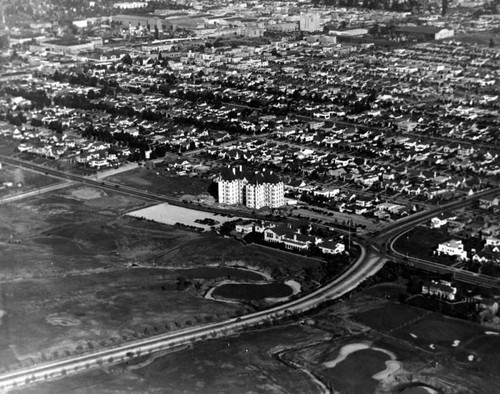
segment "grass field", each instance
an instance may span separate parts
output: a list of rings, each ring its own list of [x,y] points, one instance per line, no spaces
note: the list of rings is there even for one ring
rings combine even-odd
[[[152,193],[178,197],[185,195],[196,195],[206,194],[211,181],[207,179],[196,177],[181,176],[171,175],[161,170],[148,169],[143,167],[138,167],[137,169],[109,177],[108,180],[126,185],[140,188]]]
[[[381,332],[388,332],[408,323],[425,315],[427,311],[402,304],[389,302],[377,308],[358,313],[353,316],[353,319],[372,328]]]
[[[462,352],[457,355],[457,359],[464,362],[468,362],[468,355],[476,355],[474,364],[484,372],[498,376],[500,375],[500,336],[496,335],[482,335],[467,342],[463,347]]]
[[[500,45],[500,32],[496,31],[490,31],[488,32],[483,32],[463,33],[459,34],[454,37],[454,40],[465,43],[482,45],[483,46],[489,46],[491,40],[493,39],[493,42],[496,48]]]
[[[61,182],[61,180],[59,179],[47,176],[41,174],[15,167],[9,166],[4,164],[0,170],[0,183],[7,182],[12,182],[14,186],[0,189],[0,198],[15,194],[35,190]],[[19,183],[21,186],[17,187]]]
[[[423,226],[419,226],[404,234],[398,238],[394,245],[394,249],[400,253],[419,258],[436,261],[445,264],[452,264],[454,261],[446,257],[442,257],[434,256],[433,253],[437,248],[438,244],[450,240],[450,237],[445,229],[432,229]]]
[[[394,336],[410,342],[424,349],[432,351],[435,350],[448,350],[459,349],[461,344],[468,341],[484,332],[484,327],[458,319],[449,318],[435,313],[431,313],[413,324],[404,327],[395,331]]]

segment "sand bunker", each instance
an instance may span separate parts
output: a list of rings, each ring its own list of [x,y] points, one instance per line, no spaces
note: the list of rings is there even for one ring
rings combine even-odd
[[[386,369],[379,372],[372,376],[373,379],[378,380],[383,380],[389,377],[393,373],[398,371],[402,366],[400,362],[396,360],[395,354],[385,349],[376,347],[363,343],[355,343],[343,346],[340,350],[339,354],[336,359],[323,363],[326,368],[333,368],[341,362],[345,360],[349,355],[353,353],[361,350],[370,349],[374,351],[378,351],[386,354],[392,359],[385,362],[386,366]]]
[[[102,197],[106,194],[100,190],[93,188],[88,187],[85,187],[74,190],[71,193],[72,196],[78,199],[85,200],[90,200],[100,198]]]
[[[65,327],[73,326],[77,326],[81,324],[80,320],[73,317],[67,315],[51,314],[46,317],[46,321],[50,324],[56,326],[67,326]]]
[[[383,380],[395,372],[396,372],[401,368],[401,364],[399,361],[395,360],[389,360],[385,362],[386,366],[385,370],[379,372],[372,376],[373,379],[378,380]]]
[[[333,368],[338,364],[346,359],[348,355],[355,352],[366,349],[368,349],[371,347],[369,345],[361,343],[357,343],[353,344],[349,344],[342,347],[337,358],[331,361],[323,363],[323,365],[327,368]]]

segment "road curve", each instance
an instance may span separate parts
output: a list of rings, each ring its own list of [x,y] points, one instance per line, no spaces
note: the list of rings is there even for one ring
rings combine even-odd
[[[360,244],[362,252],[360,258],[343,274],[327,285],[305,296],[265,310],[220,322],[203,325],[163,334],[135,341],[109,349],[25,368],[0,375],[0,390],[4,391],[24,385],[64,376],[68,374],[81,372],[91,368],[119,362],[144,354],[206,339],[233,334],[245,328],[259,325],[292,314],[301,313],[316,307],[326,301],[336,299],[356,288],[364,280],[377,272],[383,265],[386,244],[391,233],[399,233],[441,212],[467,205],[474,199],[493,193],[497,193],[500,189],[496,188],[478,193],[468,198],[450,203],[433,210],[423,212],[404,219],[379,230],[377,235],[365,240],[374,246],[368,250]],[[95,180],[50,169],[24,161],[0,155],[0,161],[44,172],[53,176],[68,180],[76,181],[106,189],[115,190],[155,201],[179,202],[167,197],[153,194],[130,187]]]
[[[383,265],[383,261],[377,254],[370,252],[360,245],[362,252],[357,261],[345,272],[329,284],[305,296],[265,310],[220,322],[193,327],[169,333],[162,334],[128,343],[117,347],[71,358],[26,368],[0,375],[0,390],[5,391],[25,385],[46,380],[63,377],[69,374],[82,372],[91,368],[123,361],[138,356],[173,347],[206,339],[220,337],[233,334],[246,328],[263,324],[292,314],[301,313],[316,307],[326,301],[336,299],[356,288],[364,280],[378,271]]]

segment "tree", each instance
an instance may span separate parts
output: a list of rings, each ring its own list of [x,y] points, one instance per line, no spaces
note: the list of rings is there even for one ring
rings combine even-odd
[[[127,54],[123,56],[121,60],[123,64],[130,65],[132,65],[133,62],[131,57],[130,54]]]
[[[442,0],[442,8],[441,13],[443,17],[446,15],[448,8],[448,1],[450,0]]]

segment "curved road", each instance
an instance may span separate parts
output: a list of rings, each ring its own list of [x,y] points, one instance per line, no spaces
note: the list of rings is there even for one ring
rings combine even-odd
[[[64,360],[47,363],[0,375],[0,390],[6,390],[41,381],[65,376],[72,373],[82,372],[90,368],[123,361],[133,357],[210,338],[220,337],[240,331],[246,328],[263,324],[288,315],[304,312],[317,306],[326,301],[336,299],[353,290],[368,277],[376,273],[383,265],[383,261],[378,254],[368,251],[360,244],[362,252],[358,260],[343,274],[327,285],[303,297],[266,310],[219,322],[181,330],[131,342],[114,348],[74,357]]]
[[[327,285],[305,296],[265,310],[220,322],[185,329],[127,343],[114,348],[21,369],[0,375],[0,390],[6,390],[24,385],[59,377],[108,364],[116,363],[137,356],[206,339],[220,337],[237,332],[245,328],[259,325],[292,314],[301,313],[316,307],[325,301],[337,299],[355,288],[367,278],[374,274],[382,267],[392,243],[388,246],[392,234],[396,232],[400,234],[417,224],[445,211],[465,206],[481,196],[498,193],[500,189],[496,188],[478,193],[473,196],[427,211],[402,219],[379,230],[369,238],[361,242],[369,244],[368,250],[364,245],[360,245],[362,252],[358,260],[343,274]],[[133,188],[108,182],[103,182],[50,169],[17,159],[0,156],[0,160],[10,164],[21,166],[46,173],[59,178],[80,182],[106,189],[114,190],[118,187],[121,192],[152,200],[177,203],[177,201],[164,196],[155,195]]]

